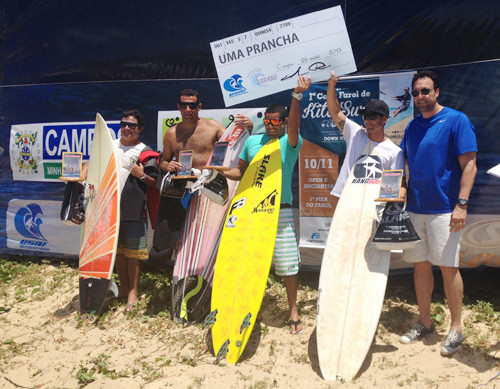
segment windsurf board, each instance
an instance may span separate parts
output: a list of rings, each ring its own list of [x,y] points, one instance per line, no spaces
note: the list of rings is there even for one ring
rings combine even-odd
[[[216,204],[199,191],[191,200],[181,234],[180,244],[173,272],[172,303],[172,312],[174,320],[183,322],[202,321],[210,311],[210,301],[215,260],[218,251],[222,227],[230,202],[223,205]],[[227,141],[227,148],[225,152],[224,166],[230,168],[237,167],[239,160],[239,154],[246,140],[249,136],[249,132],[245,129],[232,123],[223,134],[218,143]],[[228,198],[231,199],[235,192],[238,185],[238,181],[228,180]],[[210,165],[212,156],[206,164]]]

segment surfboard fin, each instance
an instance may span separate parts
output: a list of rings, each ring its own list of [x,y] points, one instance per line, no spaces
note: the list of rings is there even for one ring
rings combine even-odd
[[[240,330],[240,334],[242,333],[244,329],[250,327],[251,321],[250,323],[250,318],[252,317],[251,313],[248,313],[244,318],[241,325]]]
[[[115,298],[118,297],[119,291],[117,286],[115,282],[113,281],[111,281],[109,288],[109,292],[110,290],[113,294]]]
[[[218,310],[216,309],[210,313],[205,319],[203,323],[203,329],[205,329],[211,327],[216,321],[216,317],[218,313]]]
[[[225,359],[228,353],[229,349],[230,340],[228,338],[222,345],[218,351],[216,359],[215,364],[217,364],[223,359]]]

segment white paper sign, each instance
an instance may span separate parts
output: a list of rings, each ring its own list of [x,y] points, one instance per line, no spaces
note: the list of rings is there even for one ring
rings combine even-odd
[[[225,104],[230,106],[296,87],[298,75],[310,76],[313,82],[327,80],[334,69],[337,76],[357,71],[341,7],[336,7],[275,23],[211,43],[211,47]]]

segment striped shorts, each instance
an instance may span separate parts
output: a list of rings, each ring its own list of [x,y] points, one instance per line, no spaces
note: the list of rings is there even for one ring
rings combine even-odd
[[[282,208],[280,211],[278,226],[274,251],[273,256],[273,263],[275,267],[275,273],[279,276],[293,276],[298,273],[300,265],[300,254],[297,243],[296,236],[293,213],[292,208]]]
[[[140,221],[124,221],[120,223],[117,255],[118,253],[130,258],[142,260],[148,258],[147,242],[148,228],[147,217],[141,217]]]

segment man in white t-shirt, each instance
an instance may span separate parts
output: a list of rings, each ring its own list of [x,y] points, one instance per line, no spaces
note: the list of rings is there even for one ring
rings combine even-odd
[[[144,128],[144,119],[142,113],[137,110],[128,110],[123,112],[120,124],[121,128],[121,138],[114,141],[120,166],[121,200],[119,241],[116,259],[116,266],[120,282],[119,289],[119,297],[127,300],[127,312],[134,310],[139,298],[138,290],[142,261],[148,258],[147,241],[148,226],[147,219],[147,188],[156,188],[156,180],[159,170],[155,157],[148,163],[141,164],[141,153],[150,148],[140,141],[139,137]]]
[[[328,110],[334,122],[344,137],[346,142],[346,155],[335,185],[330,193],[335,197],[334,206],[334,211],[346,181],[353,166],[362,153],[369,141],[373,142],[379,149],[383,170],[404,169],[404,156],[402,150],[391,141],[384,133],[384,128],[389,116],[389,108],[384,101],[373,99],[366,104],[365,108],[359,111],[363,115],[365,128],[346,117],[344,113],[341,111],[335,88],[339,78],[335,76],[335,72],[333,70],[328,84],[327,97],[327,102]]]
[[[148,259],[147,241],[148,228],[147,209],[147,187],[156,190],[156,181],[159,171],[157,160],[141,154],[152,150],[138,139],[144,128],[144,116],[139,110],[125,110],[122,114],[120,124],[121,138],[112,141],[117,152],[121,188],[120,215],[120,226],[117,253],[115,262],[119,280],[119,298],[127,301],[126,313],[134,310],[139,299],[138,289],[142,265],[142,260]],[[87,177],[88,161],[82,169],[82,176]]]

